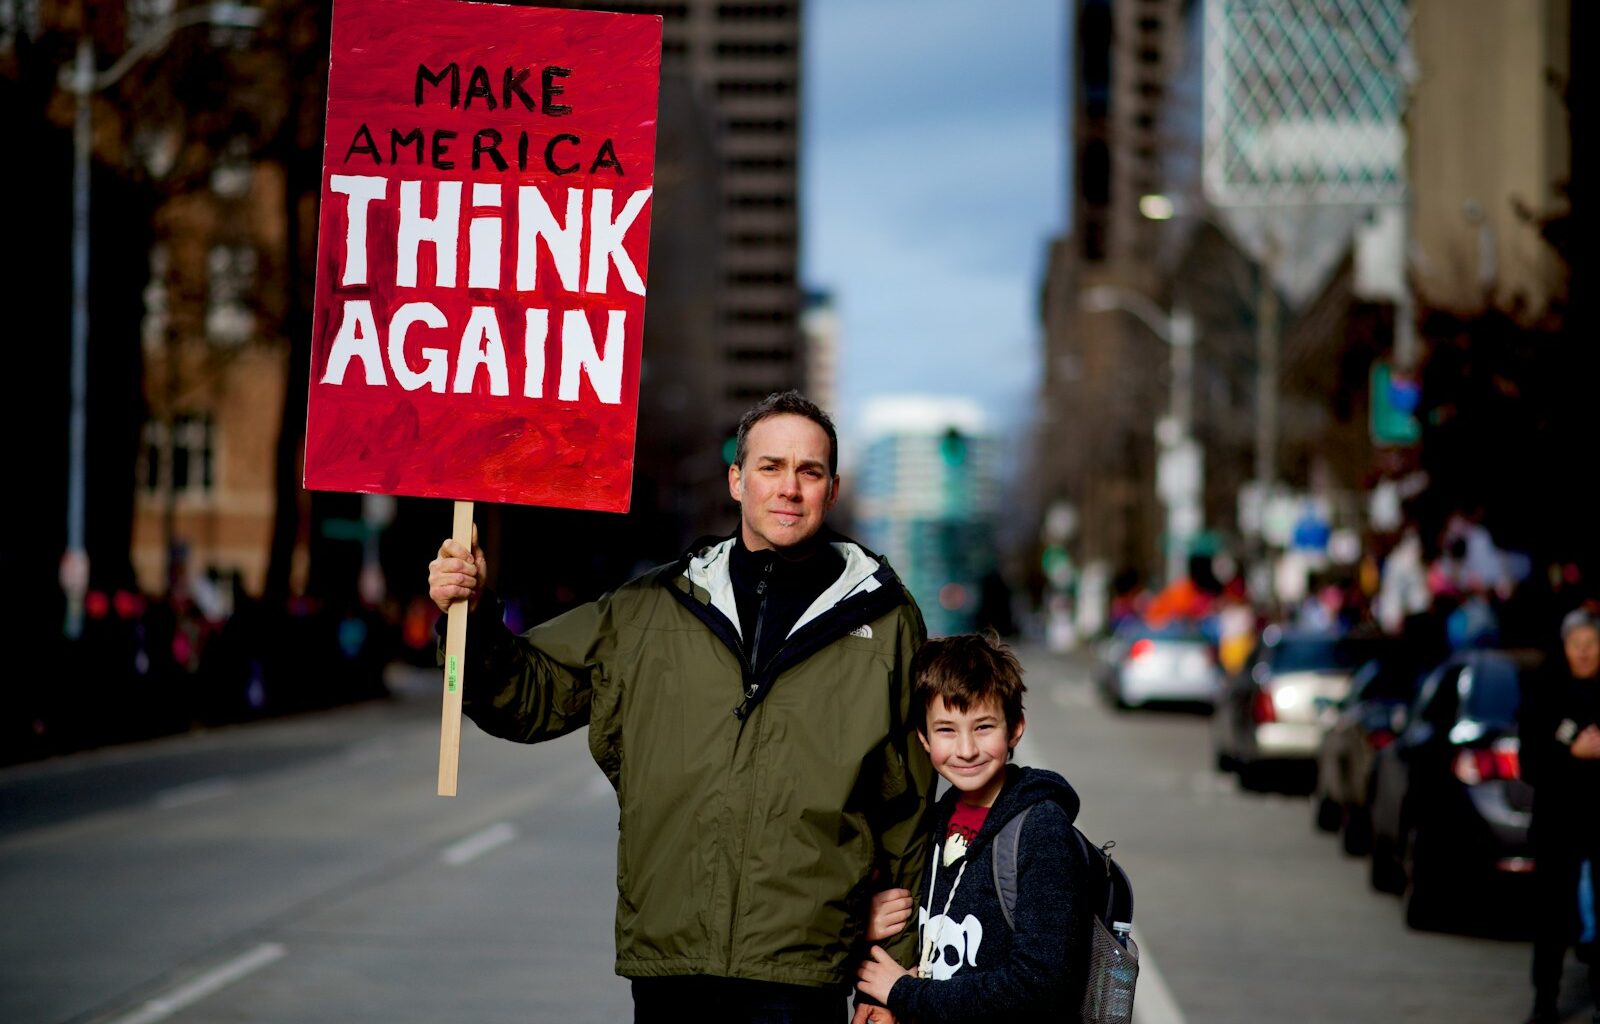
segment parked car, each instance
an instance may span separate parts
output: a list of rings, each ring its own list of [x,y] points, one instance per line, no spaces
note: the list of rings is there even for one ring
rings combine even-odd
[[[1223,681],[1210,640],[1192,623],[1174,622],[1158,626],[1135,622],[1120,627],[1102,651],[1101,689],[1107,700],[1120,710],[1158,703],[1189,704],[1211,707]]]
[[[1337,715],[1322,739],[1317,758],[1317,777],[1312,799],[1315,825],[1322,830],[1338,832],[1345,852],[1363,856],[1370,849],[1371,829],[1370,799],[1377,753],[1392,743],[1403,727],[1407,710],[1427,669],[1416,650],[1398,645],[1361,666],[1352,676],[1350,691],[1338,707]]]
[[[1534,865],[1528,836],[1533,790],[1520,776],[1520,749],[1516,726],[1523,678],[1538,668],[1538,656],[1530,652],[1467,650],[1455,653],[1426,676],[1409,711],[1403,731],[1377,758],[1371,808],[1373,828],[1371,876],[1375,888],[1401,893],[1407,923],[1414,928],[1434,928],[1448,922],[1457,908],[1482,908],[1496,881],[1526,885]]]
[[[1261,640],[1240,672],[1228,679],[1219,697],[1213,720],[1213,739],[1217,768],[1239,772],[1241,784],[1257,789],[1271,770],[1302,769],[1308,776],[1314,769],[1321,738],[1337,713],[1338,704],[1349,693],[1352,671],[1376,655],[1386,641],[1382,636],[1298,630],[1271,625],[1262,630]]]

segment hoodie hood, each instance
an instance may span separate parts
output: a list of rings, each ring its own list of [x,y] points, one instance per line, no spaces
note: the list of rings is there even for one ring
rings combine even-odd
[[[1074,822],[1080,809],[1080,800],[1076,792],[1062,775],[1046,769],[1023,767],[1012,764],[1006,767],[1006,779],[1000,794],[991,808],[978,835],[972,843],[967,856],[972,856],[983,846],[989,843],[1007,822],[1033,805],[1050,801],[1059,805],[1069,822]],[[958,792],[952,788],[939,800],[936,816],[938,828],[934,835],[942,836],[956,804]]]

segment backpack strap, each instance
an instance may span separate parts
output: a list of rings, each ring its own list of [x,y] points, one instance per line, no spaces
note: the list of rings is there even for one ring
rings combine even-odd
[[[1008,928],[1014,929],[1014,911],[1018,897],[1018,858],[1022,825],[1032,807],[1030,806],[1007,822],[1000,830],[991,845],[993,878],[995,889],[1000,899],[1001,909]]]

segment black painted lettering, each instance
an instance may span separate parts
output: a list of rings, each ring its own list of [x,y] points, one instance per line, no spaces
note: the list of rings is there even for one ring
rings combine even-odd
[[[503,137],[497,129],[487,128],[479,131],[474,135],[471,163],[472,170],[479,170],[481,161],[481,155],[487,155],[499,171],[508,170],[508,163],[498,150]]]
[[[458,65],[452,62],[435,75],[426,65],[419,64],[415,81],[415,90],[414,105],[423,106],[425,85],[439,86],[448,74],[450,81],[450,107],[454,108],[458,105],[460,97],[460,74]]]
[[[529,145],[529,134],[525,131],[519,132],[518,145],[518,157],[517,161],[519,171],[526,171],[528,165]]]
[[[603,141],[589,172],[592,175],[605,166],[614,169],[617,176],[625,176],[625,172],[616,154],[612,140],[608,138]]]
[[[575,163],[565,166],[556,164],[555,147],[562,142],[576,144],[581,141],[578,136],[563,133],[554,136],[546,146],[544,156],[546,168],[557,175],[564,175],[580,170],[581,164]]]
[[[517,69],[507,67],[504,73],[503,84],[503,106],[511,108],[513,96],[518,98],[528,111],[533,111],[537,108],[531,96],[523,89],[522,84],[531,76],[531,69],[527,68]]]
[[[403,135],[396,129],[391,128],[390,133],[391,163],[398,163],[398,153],[402,147],[414,146],[414,162],[420,166],[424,160],[424,137],[421,128],[416,128]]]
[[[379,150],[367,125],[363,123],[357,130],[344,158],[344,162],[348,163],[353,155],[360,153],[368,155],[375,164],[382,165],[381,156]]]
[[[496,109],[497,105],[487,71],[481,66],[475,66],[471,74],[463,106],[464,110],[469,109],[474,98],[481,98],[487,101],[489,111]]]
[[[571,69],[553,65],[543,68],[541,77],[542,85],[541,110],[543,114],[553,116],[570,114],[572,107],[553,103],[554,97],[565,93],[565,88],[554,83],[554,79],[572,76]]]
[[[431,148],[431,164],[434,168],[447,170],[455,168],[454,162],[445,158],[448,152],[448,141],[456,137],[458,133],[454,131],[440,130],[433,134]]]

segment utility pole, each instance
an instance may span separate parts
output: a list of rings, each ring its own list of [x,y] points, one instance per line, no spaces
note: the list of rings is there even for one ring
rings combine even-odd
[[[1186,576],[1190,540],[1203,529],[1203,454],[1193,435],[1193,374],[1196,327],[1192,314],[1181,304],[1166,312],[1139,292],[1108,285],[1087,288],[1080,296],[1080,303],[1087,312],[1123,311],[1137,318],[1169,347],[1169,396],[1167,413],[1154,425],[1159,447],[1156,488],[1166,510],[1165,582],[1170,584]]]
[[[1256,344],[1257,354],[1255,479],[1259,488],[1264,510],[1276,483],[1279,406],[1279,307],[1275,281],[1278,252],[1276,236],[1269,229],[1264,260],[1260,262],[1257,304]]]
[[[186,27],[205,24],[252,29],[260,24],[263,11],[229,0],[219,0],[214,4],[184,8],[154,26],[107,70],[97,73],[94,46],[86,25],[80,32],[74,64],[61,70],[61,85],[73,94],[75,104],[73,174],[71,348],[67,533],[66,547],[60,563],[59,580],[67,600],[64,633],[73,640],[82,635],[84,603],[90,572],[85,533],[86,473],[86,407],[89,306],[88,283],[90,228],[90,173],[93,141],[91,115],[93,94],[118,82],[135,64],[164,47],[174,32]]]

